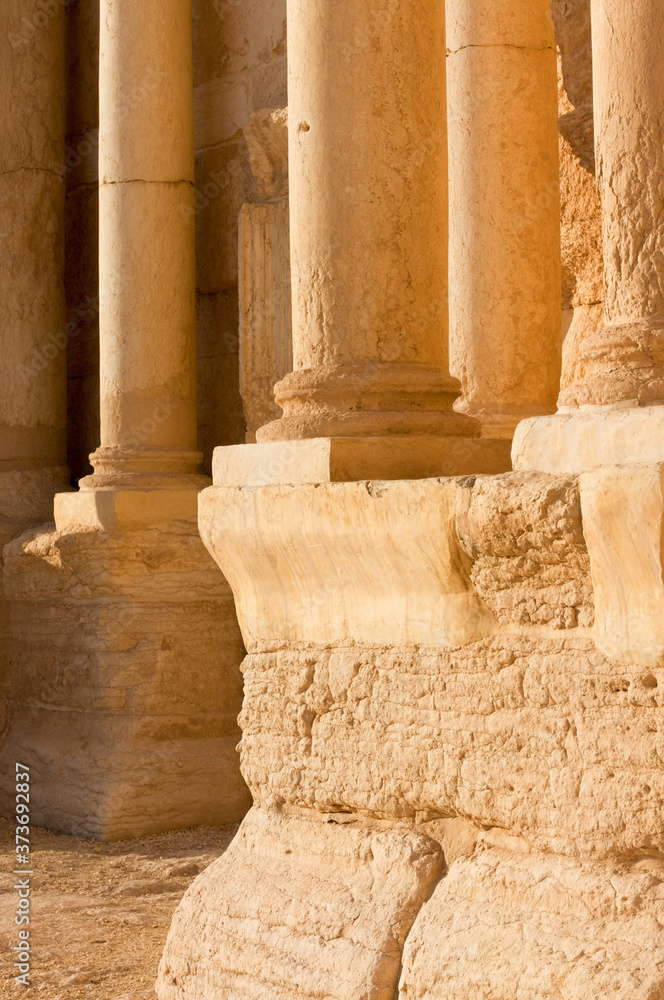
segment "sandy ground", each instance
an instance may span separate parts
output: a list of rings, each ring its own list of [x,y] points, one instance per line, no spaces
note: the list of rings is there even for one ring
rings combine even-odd
[[[0,998],[35,997],[45,1000],[153,1000],[157,968],[173,912],[191,881],[213,860],[223,854],[238,827],[202,828],[104,845],[34,828],[31,832],[31,920],[30,924],[31,964],[31,985],[28,989],[14,981],[12,948],[18,943],[18,928],[13,921],[18,897],[16,890],[14,825],[0,819]]]

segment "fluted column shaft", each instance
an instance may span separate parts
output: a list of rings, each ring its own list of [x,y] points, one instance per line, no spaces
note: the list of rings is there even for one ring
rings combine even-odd
[[[64,284],[64,203],[65,189],[64,112],[64,10],[61,4],[48,13],[34,0],[17,0],[2,6],[0,17],[0,272],[0,475],[9,473],[7,503],[22,506],[20,476],[39,508],[66,484],[66,340]],[[4,488],[0,482],[0,514],[13,517],[5,503]]]
[[[402,0],[288,0],[290,176],[294,370],[274,390],[285,416],[257,431],[257,441],[334,436],[478,434],[476,424],[451,410],[460,387],[449,375],[447,265],[448,213],[444,4]]]
[[[195,318],[194,171],[191,0],[102,0],[100,60],[100,304],[101,446],[92,458],[95,474],[82,482],[82,489],[128,485],[170,485],[196,472],[200,462],[196,437]]]
[[[664,146],[664,5],[658,0],[592,0],[594,96],[597,175],[602,204],[605,292],[605,326],[582,342],[573,368],[574,382],[560,394],[562,405],[605,404],[635,401],[643,405],[664,400]]]
[[[461,378],[463,397],[458,407],[482,420],[483,436],[510,438],[520,418],[554,412],[560,382],[561,336],[560,212],[556,49],[549,0],[525,3],[521,0],[447,0],[450,186],[450,331],[452,371]]]

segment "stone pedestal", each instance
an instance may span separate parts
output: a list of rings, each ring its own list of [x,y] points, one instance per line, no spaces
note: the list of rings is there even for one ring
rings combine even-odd
[[[659,908],[664,877],[662,824],[664,711],[664,648],[645,640],[663,606],[656,521],[615,517],[625,498],[623,482],[607,480],[594,495],[584,477],[519,472],[501,476],[403,482],[276,485],[250,489],[216,486],[202,494],[199,521],[203,538],[233,588],[245,645],[241,758],[255,805],[230,853],[199,877],[175,913],[156,989],[161,1000],[211,1000],[225,991],[245,1000],[260,996],[355,998],[437,998],[507,996],[517,978],[540,1000],[558,998],[560,981],[575,1000],[649,998],[661,991]],[[658,517],[662,504],[661,481],[641,477],[635,485]],[[431,842],[441,845],[448,872],[434,884],[422,877],[434,858]],[[639,533],[650,556],[635,587]],[[648,615],[640,624],[629,612],[630,593]],[[365,947],[382,958],[369,964]]]
[[[556,49],[549,0],[492,4],[482,0],[453,0],[447,3],[450,194],[450,346],[452,371],[461,379],[462,396],[456,408],[481,420],[483,437],[511,440],[517,423],[525,417],[554,412],[560,383],[561,341],[560,210]]]
[[[200,541],[195,519],[155,523],[153,507],[149,524],[107,517],[100,524],[55,530],[51,524],[23,535],[4,547],[4,600],[0,606],[3,672],[0,693],[8,709],[2,754],[30,765],[34,795],[31,812],[33,823],[72,834],[110,841],[199,825],[215,825],[239,821],[252,802],[239,772],[237,716],[243,693],[239,668],[244,652],[230,589]],[[8,816],[16,794],[7,769],[0,779],[0,806]]]

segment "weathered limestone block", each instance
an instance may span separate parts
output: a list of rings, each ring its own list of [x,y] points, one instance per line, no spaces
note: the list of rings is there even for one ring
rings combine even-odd
[[[581,477],[581,499],[586,534],[590,553],[597,608],[597,644],[607,656],[645,666],[664,666],[664,466],[658,465],[626,468],[611,468],[589,473]]]
[[[35,823],[109,841],[182,826],[231,822],[242,817],[249,805],[249,795],[239,773],[236,745],[238,740],[237,715],[242,696],[239,666],[244,651],[228,586],[201,545],[194,523],[172,522],[147,530],[109,534],[99,530],[57,532],[49,525],[27,533],[5,547],[0,632],[2,663],[1,691],[9,710],[2,744],[10,759],[27,759],[39,793],[32,807]],[[7,773],[0,778],[0,794],[7,809],[13,793]]]
[[[240,369],[240,384],[247,429],[247,441],[255,441],[256,431],[264,424],[279,417],[281,411],[274,399],[274,385],[293,368],[289,239],[289,209],[287,197],[278,201],[262,204],[244,205],[240,213],[239,228]]]
[[[250,654],[244,662],[245,700],[240,718],[242,770],[256,801],[273,807],[285,802],[322,811],[351,811],[388,819],[460,816],[522,836],[540,849],[573,856],[600,855],[664,848],[661,818],[664,801],[664,671],[622,666],[603,658],[589,638],[527,639],[511,634],[448,651],[418,647],[365,646],[338,643],[332,648],[283,646]]]
[[[605,866],[538,854],[516,854],[503,850],[490,849],[456,861],[420,912],[406,943],[398,1000],[603,1000],[656,1000],[664,990],[664,863],[661,858]]]
[[[211,488],[200,494],[199,527],[203,538],[235,593],[238,616],[247,648],[277,641],[323,645],[351,640],[385,645],[388,635],[394,644],[421,643],[454,647],[493,632],[495,621],[473,589],[456,536],[455,522],[458,487],[455,480],[424,480],[415,482],[359,483],[269,487],[253,490]]]
[[[472,561],[470,578],[478,593],[501,624],[544,625],[560,629],[592,626],[594,617],[593,593],[590,577],[590,562],[583,533],[578,479],[574,477],[544,477],[530,472],[469,480],[469,488],[460,494],[457,524],[461,545]]]
[[[392,1000],[396,991],[404,942],[418,912],[445,865],[439,845],[429,838],[403,830],[375,829],[357,822],[340,825],[317,818],[267,812],[253,808],[227,852],[193,883],[176,912],[160,968],[157,990],[160,1000],[201,1000],[219,996],[233,1000]]]
[[[0,473],[0,566],[3,558],[3,545],[29,527],[44,523],[52,517],[53,497],[57,491],[67,487],[67,470],[65,466],[53,468],[16,470]]]

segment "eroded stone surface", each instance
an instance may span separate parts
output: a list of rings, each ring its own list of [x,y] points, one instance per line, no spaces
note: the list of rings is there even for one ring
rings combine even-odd
[[[251,654],[244,662],[245,697],[242,715],[242,770],[256,801],[274,805],[285,802],[326,811],[340,809],[395,819],[416,815],[465,817],[519,834],[541,849],[578,856],[664,848],[661,819],[664,796],[664,675],[661,670],[622,667],[601,657],[590,639],[522,639],[512,636],[475,643],[450,652],[419,648],[287,648]]]
[[[280,815],[253,808],[226,854],[190,887],[176,913],[160,968],[156,992],[161,1000],[205,1000],[213,996],[241,1000],[375,1000],[391,1000],[395,995],[403,946],[412,923],[445,864],[439,845],[430,838],[405,831],[365,829],[360,824],[340,825],[317,818]]]
[[[643,859],[631,865],[601,866],[538,854],[513,854],[504,850],[487,850],[455,862],[421,911],[405,946],[399,1000],[546,1000],[655,1000],[664,991],[664,864],[661,859]]]
[[[468,480],[468,490],[461,493],[458,502],[457,528],[461,545],[471,560],[470,578],[478,593],[501,624],[544,625],[559,629],[591,626],[595,619],[589,557],[583,533],[579,487],[577,477],[544,477],[529,472]]]

